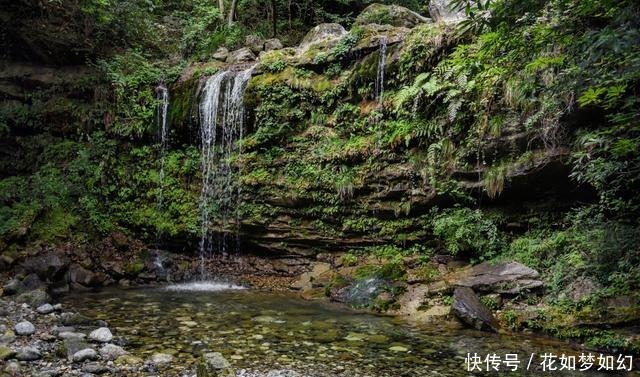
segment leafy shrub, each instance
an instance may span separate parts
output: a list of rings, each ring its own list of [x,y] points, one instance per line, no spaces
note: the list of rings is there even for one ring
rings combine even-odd
[[[457,255],[463,253],[485,260],[497,255],[503,249],[503,240],[494,222],[485,216],[482,211],[465,208],[446,209],[443,213],[436,216],[433,222],[433,234],[443,242],[445,250],[453,255]]]

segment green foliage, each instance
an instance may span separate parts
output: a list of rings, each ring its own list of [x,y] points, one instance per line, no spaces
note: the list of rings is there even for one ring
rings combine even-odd
[[[464,253],[483,260],[492,258],[502,250],[503,246],[503,241],[494,221],[487,217],[479,210],[473,210],[466,208],[447,209],[433,219],[433,231],[434,235],[442,240],[445,250],[453,255]]]
[[[129,51],[122,55],[117,55],[109,60],[100,60],[97,67],[103,72],[111,86],[113,99],[113,106],[115,113],[112,118],[106,121],[109,130],[118,135],[130,137],[140,137],[149,131],[153,123],[157,102],[153,87],[159,83],[162,76],[162,71],[153,65],[142,55],[135,51]]]

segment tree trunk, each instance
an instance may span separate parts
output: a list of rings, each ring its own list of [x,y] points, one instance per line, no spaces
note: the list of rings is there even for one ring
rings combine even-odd
[[[277,12],[277,5],[275,0],[271,0],[270,3],[271,7],[272,25],[272,37],[275,38],[277,34],[277,17],[278,19]]]
[[[232,0],[228,15],[228,26],[232,26],[235,18],[236,17],[237,1],[238,0]]]
[[[221,16],[220,17],[224,20],[225,10],[224,0],[218,0],[218,4],[219,12]]]

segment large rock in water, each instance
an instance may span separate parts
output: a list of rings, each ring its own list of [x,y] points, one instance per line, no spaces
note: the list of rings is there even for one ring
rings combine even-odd
[[[84,268],[78,264],[74,264],[70,266],[68,273],[68,281],[71,283],[76,283],[87,287],[101,284],[106,278],[100,274],[95,273]]]
[[[491,331],[497,331],[499,326],[497,321],[490,311],[485,305],[481,303],[479,299],[472,289],[465,287],[457,287],[454,292],[452,309],[454,313],[461,321],[478,330]]]
[[[489,262],[485,262],[463,271],[456,275],[456,279],[452,282],[453,286],[469,287],[475,291],[484,292],[494,292],[504,294],[517,294],[523,291],[528,291],[543,287],[543,282],[539,280],[539,273],[535,270],[515,261],[507,261],[494,264]]]
[[[412,28],[421,23],[432,22],[432,20],[408,9],[404,7],[396,5],[389,5],[374,3],[363,10],[357,17],[355,21],[355,25],[377,24],[401,27]]]
[[[434,21],[440,22],[458,22],[464,20],[466,16],[463,8],[455,9],[451,9],[453,0],[431,0],[429,4],[429,10],[430,14]]]

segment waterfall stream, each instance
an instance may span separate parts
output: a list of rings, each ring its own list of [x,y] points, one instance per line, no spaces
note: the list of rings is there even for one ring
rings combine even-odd
[[[207,79],[202,90],[200,106],[202,169],[202,187],[199,204],[201,231],[201,237],[199,245],[201,278],[206,278],[205,262],[215,251],[226,255],[230,250],[228,230],[232,225],[237,232],[238,223],[237,212],[240,185],[235,179],[236,172],[230,159],[240,151],[238,143],[243,138],[244,118],[244,107],[243,102],[244,92],[253,71],[252,67],[243,71],[221,71]],[[215,224],[219,226],[220,235],[215,241],[210,228]],[[217,244],[214,250],[214,240]]]
[[[169,104],[169,92],[166,86],[160,84],[156,89],[157,97],[160,102],[158,107],[156,116],[157,118],[159,147],[160,167],[159,172],[159,190],[157,198],[157,209],[159,213],[163,208],[164,196],[163,196],[165,172],[165,158],[168,141],[168,126],[167,115]],[[160,231],[157,231],[156,237],[156,241],[159,245],[160,239]]]
[[[376,99],[380,105],[382,102],[382,98],[384,90],[384,72],[386,63],[387,41],[386,37],[380,37],[380,48],[376,79],[375,88]]]

